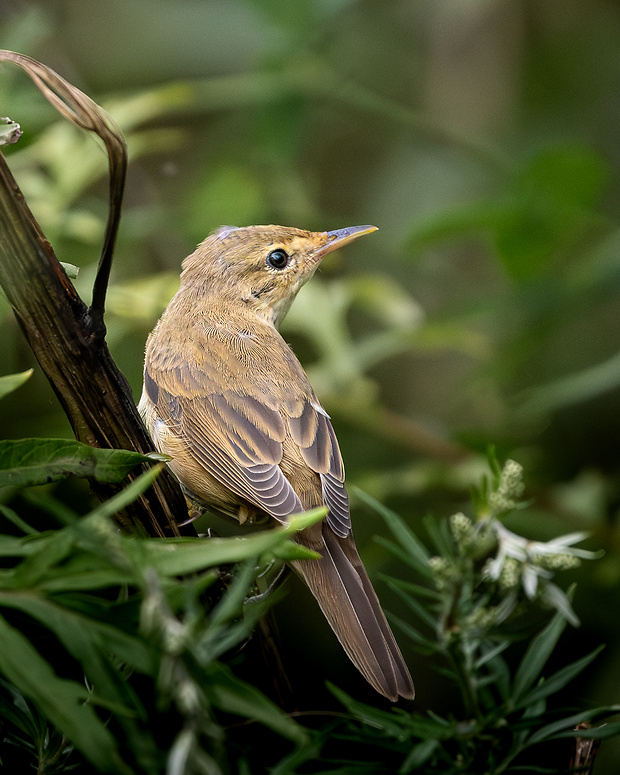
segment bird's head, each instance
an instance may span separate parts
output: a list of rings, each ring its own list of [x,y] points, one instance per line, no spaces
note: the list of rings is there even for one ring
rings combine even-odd
[[[373,226],[359,226],[324,232],[312,232],[290,227],[267,225],[243,227],[221,227],[204,240],[193,254],[184,260],[180,288],[191,288],[203,294],[215,294],[221,298],[237,300],[247,305],[255,312],[276,325],[281,321],[300,288],[314,273],[324,256],[358,238],[377,229]]]

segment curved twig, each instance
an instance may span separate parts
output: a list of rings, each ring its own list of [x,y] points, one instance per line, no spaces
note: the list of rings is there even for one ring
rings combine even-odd
[[[9,61],[21,67],[30,77],[44,96],[60,113],[77,126],[97,134],[105,144],[109,165],[109,213],[97,272],[93,287],[92,301],[84,322],[92,338],[103,342],[105,335],[104,317],[105,300],[120,217],[127,167],[127,146],[121,130],[107,112],[80,90],[65,80],[53,70],[28,56],[12,51],[0,50],[0,61]]]
[[[110,171],[110,212],[90,309],[82,301],[29,208],[1,153],[0,158],[0,283],[33,352],[61,402],[77,439],[93,446],[134,450],[146,453],[153,451],[153,445],[139,416],[129,385],[108,352],[103,319],[105,296],[120,212],[127,160],[125,141],[119,129],[96,103],[44,65],[28,57],[8,51],[0,51],[0,61],[11,61],[24,69],[49,101],[64,116],[80,127],[96,133],[103,141],[108,152]],[[122,525],[132,525],[153,536],[196,535],[193,526],[181,527],[187,516],[187,507],[177,482],[165,469],[150,488],[115,519]],[[118,488],[91,480],[92,489],[103,499],[109,498]],[[138,470],[129,475],[130,480],[140,474]]]

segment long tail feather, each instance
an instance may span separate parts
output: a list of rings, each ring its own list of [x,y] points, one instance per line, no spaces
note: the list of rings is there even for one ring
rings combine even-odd
[[[296,535],[297,541],[322,555],[319,560],[298,561],[293,564],[295,569],[302,577],[317,600],[325,616],[350,659],[374,688],[393,702],[400,696],[413,699],[414,687],[408,670],[381,608],[378,599],[358,554],[351,534],[345,538],[337,537],[325,521]]]

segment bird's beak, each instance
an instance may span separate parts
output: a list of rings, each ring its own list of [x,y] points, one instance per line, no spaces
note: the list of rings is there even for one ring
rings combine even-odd
[[[326,240],[316,252],[313,257],[317,261],[321,259],[329,253],[344,246],[360,237],[371,233],[378,230],[376,226],[368,225],[363,226],[349,227],[324,233]]]

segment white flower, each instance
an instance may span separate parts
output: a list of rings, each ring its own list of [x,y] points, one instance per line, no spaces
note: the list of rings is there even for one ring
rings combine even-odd
[[[537,595],[540,580],[550,580],[553,575],[550,568],[555,567],[560,569],[574,565],[576,559],[595,559],[599,553],[577,548],[572,545],[587,538],[587,533],[577,532],[558,537],[547,542],[531,541],[508,530],[499,520],[491,519],[490,524],[496,535],[498,544],[497,555],[485,566],[484,573],[485,577],[494,581],[499,580],[509,558],[519,565],[521,581],[525,594],[531,599]]]

